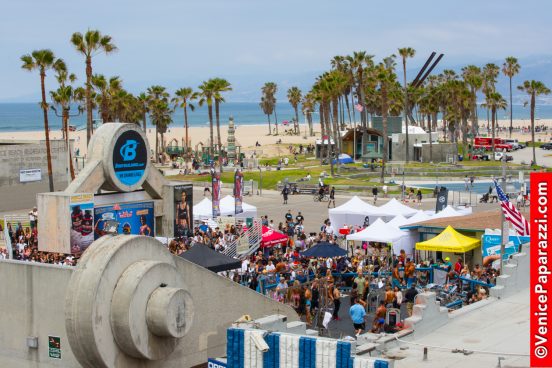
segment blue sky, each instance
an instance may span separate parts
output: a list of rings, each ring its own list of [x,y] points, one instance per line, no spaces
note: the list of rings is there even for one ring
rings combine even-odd
[[[284,86],[297,84],[305,88],[316,75],[329,68],[329,61],[333,55],[350,53],[355,50],[364,50],[381,58],[395,52],[398,47],[411,46],[417,50],[417,56],[409,64],[418,68],[433,49],[446,54],[442,65],[454,67],[469,63],[483,64],[489,61],[500,62],[505,56],[513,55],[534,64],[546,63],[552,53],[552,30],[549,19],[552,9],[552,2],[543,0],[519,1],[508,0],[460,1],[426,0],[380,1],[278,0],[274,1],[250,0],[153,1],[149,0],[117,1],[44,0],[14,1],[3,0],[0,15],[0,101],[37,101],[38,75],[20,69],[20,56],[35,49],[49,48],[66,61],[70,69],[82,77],[85,63],[68,42],[72,32],[95,28],[112,36],[120,51],[110,56],[100,55],[94,58],[94,71],[108,76],[119,75],[128,89],[135,93],[153,84],[164,84],[170,89],[187,85],[195,87],[203,80],[215,76],[227,77],[236,89],[227,99],[231,101],[253,100],[264,81],[274,80]],[[50,80],[48,85],[54,89],[54,82]]]

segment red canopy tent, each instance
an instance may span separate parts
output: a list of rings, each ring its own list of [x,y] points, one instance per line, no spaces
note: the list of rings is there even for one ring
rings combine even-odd
[[[288,241],[288,237],[285,235],[268,227],[264,226],[262,228],[262,236],[261,247],[272,247],[279,244],[285,245]]]

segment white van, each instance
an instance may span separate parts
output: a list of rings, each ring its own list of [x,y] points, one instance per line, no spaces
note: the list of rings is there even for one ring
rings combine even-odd
[[[512,148],[515,150],[525,148],[525,145],[522,144],[518,142],[518,139],[513,139],[509,138],[511,139],[503,139],[505,144],[506,143],[512,145]]]

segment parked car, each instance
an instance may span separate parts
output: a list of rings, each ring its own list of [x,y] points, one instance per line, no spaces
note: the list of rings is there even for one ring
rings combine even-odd
[[[541,149],[548,150],[552,150],[552,142],[548,142],[550,143],[545,143],[541,145]]]
[[[478,160],[489,161],[490,159],[488,154],[473,154],[472,156],[472,160]]]
[[[495,152],[494,158],[495,156],[495,161],[499,161],[503,159],[505,157],[506,162],[511,161],[513,160],[513,156],[505,154],[506,153],[500,152]]]
[[[513,139],[509,138],[511,139],[504,139],[504,142],[511,145],[514,150],[516,150],[520,149],[525,148],[525,145],[521,144],[518,140],[519,139]]]

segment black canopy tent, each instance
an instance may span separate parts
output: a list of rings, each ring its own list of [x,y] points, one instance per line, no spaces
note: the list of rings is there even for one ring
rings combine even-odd
[[[187,251],[179,255],[183,258],[191,262],[215,272],[221,272],[241,268],[241,261],[237,259],[227,256],[221,253],[217,252],[205,245],[200,244],[196,244]]]

